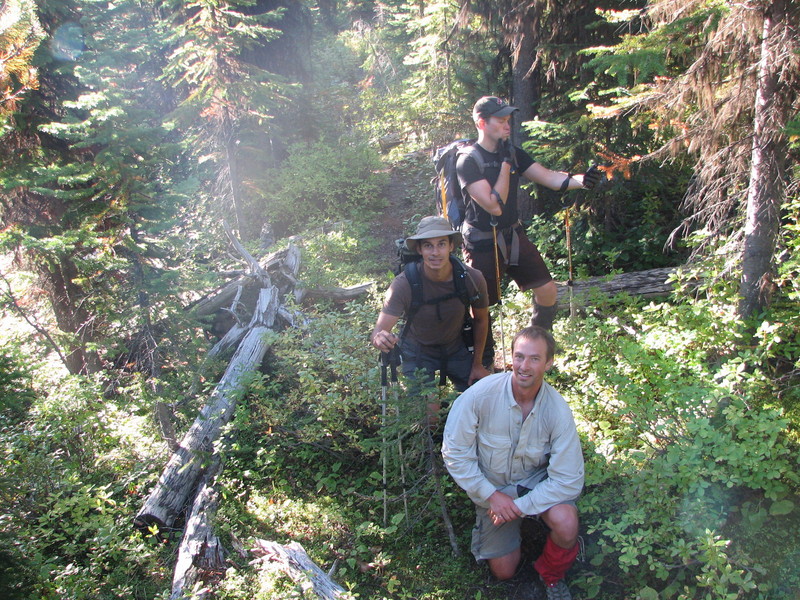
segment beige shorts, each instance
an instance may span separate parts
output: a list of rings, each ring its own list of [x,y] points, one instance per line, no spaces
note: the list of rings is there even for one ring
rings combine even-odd
[[[476,522],[472,532],[472,541],[471,550],[476,560],[480,561],[502,557],[514,551],[521,546],[521,532],[522,518],[515,519],[510,522],[506,522],[500,525],[494,525],[488,514],[488,509],[476,506]],[[499,490],[515,499],[530,491],[520,486],[512,485]],[[562,503],[576,506],[575,499]],[[526,518],[540,518],[535,515]]]

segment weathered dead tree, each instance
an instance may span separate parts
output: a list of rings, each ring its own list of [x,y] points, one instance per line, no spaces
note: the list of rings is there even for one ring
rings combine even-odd
[[[243,248],[239,251],[245,253],[245,259],[251,269],[197,302],[189,308],[194,316],[202,317],[212,315],[221,309],[233,310],[238,309],[246,310],[247,291],[257,290],[267,285],[275,285],[283,295],[291,290],[296,284],[300,261],[300,250],[295,244],[291,244],[285,249],[271,253],[260,261],[255,261]],[[252,271],[257,268],[257,272]]]
[[[271,288],[262,290],[254,319],[258,324],[250,329],[240,344],[227,369],[211,396],[210,402],[202,410],[166,466],[154,489],[135,518],[135,524],[142,529],[156,524],[160,529],[171,528],[197,487],[199,481],[208,466],[214,443],[218,438],[221,430],[232,418],[237,400],[245,386],[246,379],[257,370],[269,346],[268,333],[273,325],[278,306],[277,290]]]
[[[238,242],[228,230],[230,241],[248,264],[248,272],[193,307],[194,314],[203,317],[223,310],[233,316],[235,324],[209,353],[209,357],[219,356],[235,347],[235,351],[224,374],[189,430],[175,449],[155,486],[134,519],[134,524],[143,531],[155,526],[162,532],[172,530],[190,503],[174,573],[171,600],[185,597],[202,598],[210,591],[209,581],[224,576],[226,551],[214,533],[213,522],[218,503],[214,482],[217,473],[222,467],[217,450],[222,430],[234,416],[237,400],[246,392],[248,380],[259,368],[270,345],[277,321],[290,325],[299,319],[280,303],[287,295],[332,298],[337,301],[351,299],[365,292],[371,284],[343,288],[330,288],[320,291],[299,290],[297,277],[300,265],[300,251],[293,243],[286,249],[272,254],[259,263]],[[315,591],[318,586],[330,598],[339,597],[339,587],[332,582],[313,583]],[[293,560],[307,570],[311,568],[298,553]]]
[[[678,270],[673,267],[668,267],[621,274],[610,277],[594,277],[573,281],[573,294],[575,299],[580,301],[585,299],[595,292],[610,296],[624,292],[629,294],[648,298],[666,295],[673,291],[674,285],[667,279]],[[558,301],[565,306],[569,298],[569,286],[565,283],[558,282]]]
[[[250,564],[259,565],[262,569],[284,573],[303,590],[303,597],[307,597],[307,592],[312,592],[319,598],[329,600],[343,599],[350,597],[344,589],[334,581],[319,567],[312,561],[300,544],[293,542],[283,545],[274,542],[263,540],[256,540],[256,545],[250,552],[259,557]]]
[[[187,521],[179,550],[173,577],[173,582],[170,600],[177,600],[186,597],[189,592],[193,599],[202,600],[210,590],[206,588],[195,589],[196,584],[204,585],[210,579],[221,579],[226,569],[225,557],[227,553],[215,533],[212,525],[219,504],[219,494],[212,484],[220,466],[218,459],[203,477]]]

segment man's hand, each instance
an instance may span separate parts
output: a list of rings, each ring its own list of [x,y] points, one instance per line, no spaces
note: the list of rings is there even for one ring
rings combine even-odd
[[[513,146],[510,139],[500,139],[498,142],[498,152],[503,162],[507,162],[513,166],[515,163],[516,154]]]
[[[469,377],[468,381],[468,385],[471,386],[474,382],[479,380],[491,374],[481,363],[477,365],[473,364]]]
[[[515,519],[524,516],[516,505],[511,497],[499,491],[495,491],[488,499],[490,507],[488,513],[494,525],[498,526]]]
[[[371,342],[375,348],[383,352],[389,352],[396,344],[399,339],[395,334],[384,330],[375,330],[371,337]]]
[[[582,181],[584,188],[591,190],[605,177],[604,173],[600,171],[601,170],[593,163],[583,176],[583,180]]]

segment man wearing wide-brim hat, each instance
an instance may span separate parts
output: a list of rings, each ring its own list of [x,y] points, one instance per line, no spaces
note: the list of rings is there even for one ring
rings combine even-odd
[[[370,338],[373,346],[383,352],[389,352],[399,343],[403,359],[402,372],[407,376],[413,375],[417,369],[423,369],[429,381],[434,379],[436,370],[449,379],[457,390],[463,391],[475,381],[489,374],[482,364],[481,360],[488,330],[488,296],[485,279],[480,271],[464,265],[451,255],[461,242],[461,234],[453,230],[448,221],[442,217],[430,216],[421,220],[414,235],[407,238],[406,245],[410,252],[420,255],[415,267],[418,271],[422,285],[423,303],[412,316],[409,325],[404,328],[402,338],[392,331],[402,316],[408,318],[412,303],[412,287],[409,278],[409,265],[394,279],[387,292],[383,306]],[[466,306],[457,294],[454,272],[457,276],[463,270],[469,301],[469,309],[473,318],[474,352],[469,351],[462,337],[462,329]],[[439,406],[429,407],[435,412]]]

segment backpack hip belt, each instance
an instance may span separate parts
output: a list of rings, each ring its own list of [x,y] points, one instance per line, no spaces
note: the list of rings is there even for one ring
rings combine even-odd
[[[508,266],[519,266],[520,238],[520,231],[521,225],[517,223],[506,228],[497,230],[497,241],[498,247],[503,257],[504,263]],[[462,225],[462,234],[465,241],[476,242],[488,240],[494,240],[494,232],[481,230],[465,222]],[[506,235],[510,236],[510,248],[506,241]]]

